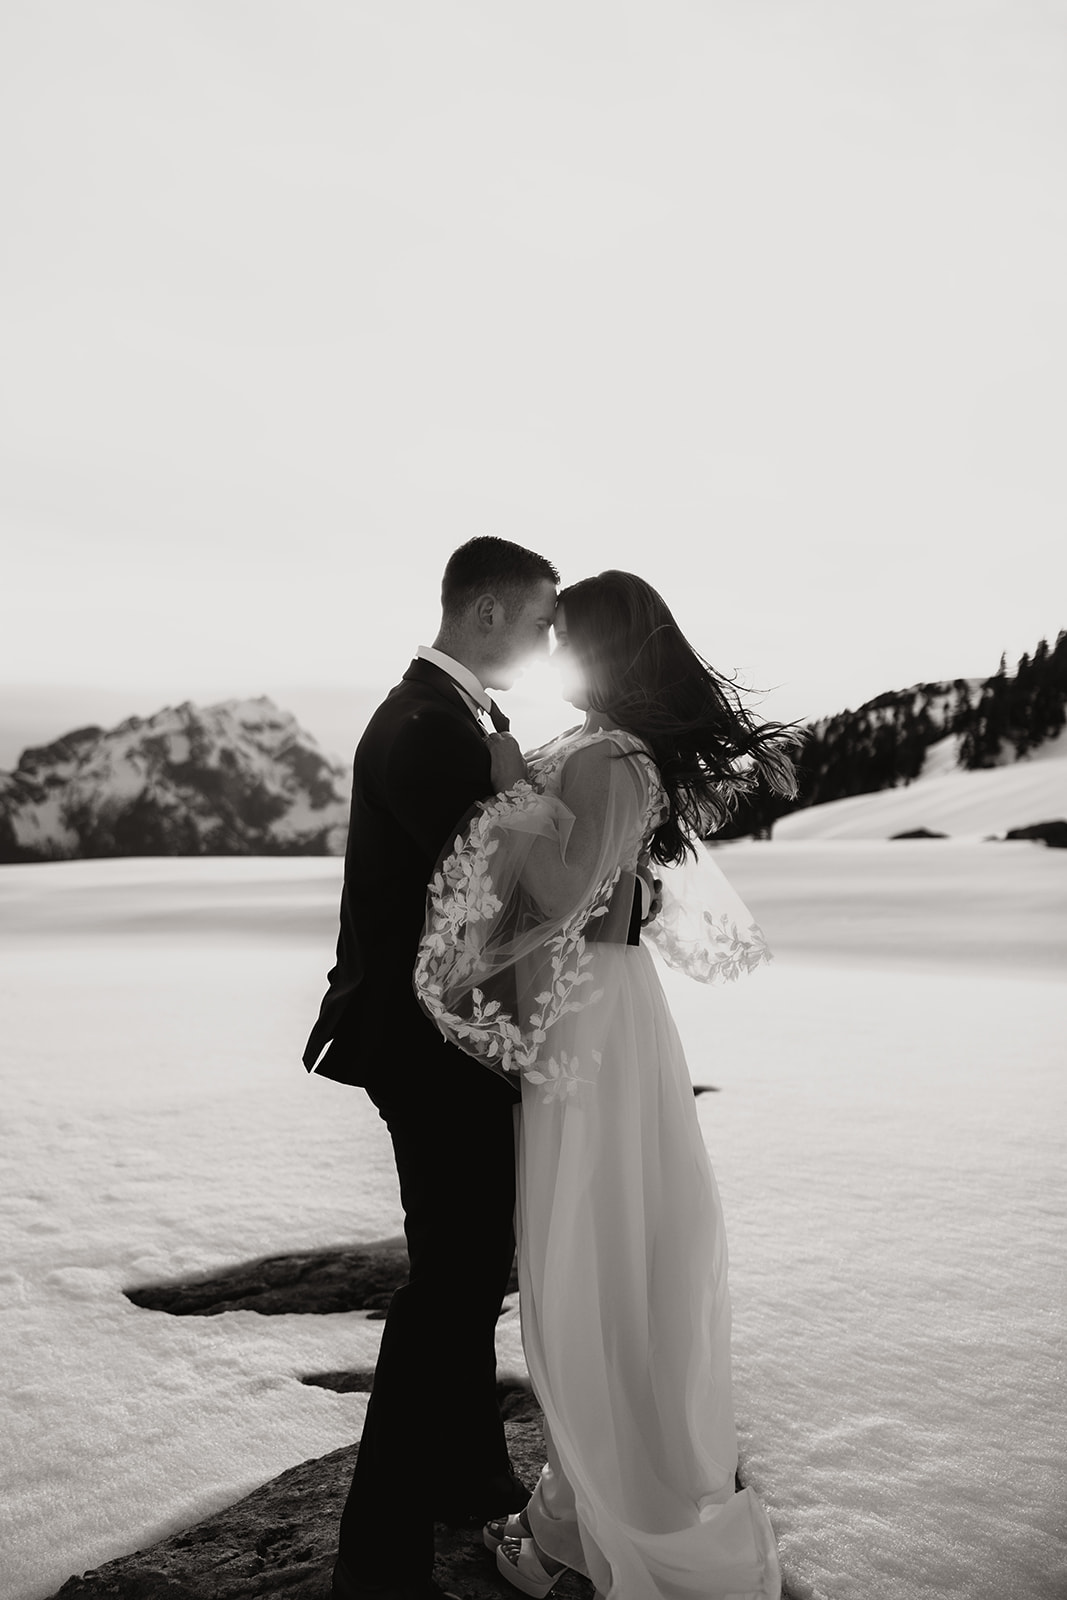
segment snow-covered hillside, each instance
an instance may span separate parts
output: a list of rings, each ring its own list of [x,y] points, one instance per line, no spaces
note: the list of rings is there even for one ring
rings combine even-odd
[[[0,773],[0,862],[136,855],[265,854],[336,854],[343,851],[347,822],[348,778],[294,718],[263,697],[199,708],[188,702],[145,719],[132,717],[107,732],[95,726],[77,730],[47,746],[25,750],[14,773]]]
[[[977,839],[1004,836],[1009,830],[1067,818],[1067,736],[1062,732],[1029,755],[1010,764],[979,770],[966,770],[956,766],[958,737],[951,734],[928,748],[920,777],[907,785],[827,802],[782,817],[774,826],[773,837],[780,840],[885,839],[920,828],[954,837]]]
[[[926,682],[886,692],[860,705],[804,726],[797,753],[798,797],[792,802],[759,790],[743,801],[719,839],[749,836],[791,838],[882,838],[916,830],[980,837],[1061,820],[1067,833],[1067,809],[1056,772],[989,780],[988,772],[1020,763],[1051,762],[1064,774],[1062,735],[1067,724],[1067,630],[1060,631],[1052,648],[1044,638],[1008,672],[1005,658],[990,678]],[[954,777],[935,792],[930,782]],[[911,791],[920,779],[926,783],[919,797]]]

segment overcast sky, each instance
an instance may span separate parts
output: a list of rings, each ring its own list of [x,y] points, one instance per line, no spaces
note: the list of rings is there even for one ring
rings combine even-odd
[[[146,713],[167,698],[256,693],[282,685],[388,686],[435,628],[440,571],[451,548],[476,533],[512,537],[554,558],[566,582],[612,565],[641,572],[660,588],[695,644],[717,665],[769,690],[768,711],[810,717],[920,679],[983,673],[1067,623],[1067,7],[1062,0],[367,0],[5,0],[0,28],[0,171],[4,245],[0,270],[0,684],[107,685]]]

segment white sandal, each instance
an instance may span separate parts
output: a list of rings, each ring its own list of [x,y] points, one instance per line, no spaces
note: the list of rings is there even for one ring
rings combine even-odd
[[[549,1572],[544,1566],[538,1552],[538,1547],[532,1537],[524,1536],[518,1539],[506,1535],[496,1553],[497,1569],[511,1586],[536,1600],[544,1600],[556,1583],[570,1568],[561,1563],[555,1564],[555,1571]]]
[[[494,1554],[499,1548],[504,1538],[519,1540],[531,1537],[531,1531],[525,1519],[527,1514],[525,1510],[511,1514],[505,1518],[492,1519],[484,1525],[482,1532],[483,1545]]]

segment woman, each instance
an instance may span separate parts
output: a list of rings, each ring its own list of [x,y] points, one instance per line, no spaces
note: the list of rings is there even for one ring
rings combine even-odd
[[[690,1075],[650,954],[636,938],[634,908],[644,862],[675,867],[700,854],[693,841],[724,821],[733,798],[761,777],[782,793],[794,792],[787,728],[754,723],[730,685],[694,654],[657,591],[633,575],[608,571],[561,594],[554,627],[566,698],[585,713],[585,723],[524,759],[509,736],[495,740],[494,777],[502,792],[479,805],[430,885],[427,923],[415,975],[416,992],[443,1033],[488,1066],[521,1080],[517,1218],[523,1342],[534,1390],[544,1411],[547,1464],[525,1513],[484,1530],[501,1572],[521,1593],[544,1597],[566,1567],[585,1573],[606,1600],[705,1600],[712,1595],[775,1600],[781,1589],[773,1532],[752,1491],[735,1492],[736,1442],[731,1402],[726,1247],[718,1194],[696,1117]],[[705,981],[734,977],[768,958],[761,932],[707,860],[690,872],[705,898],[681,895],[666,874],[661,911],[649,930],[667,960]]]

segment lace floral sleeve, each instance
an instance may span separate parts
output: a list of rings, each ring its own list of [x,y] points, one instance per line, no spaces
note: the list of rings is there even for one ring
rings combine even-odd
[[[445,1036],[496,1071],[544,1085],[547,1093],[565,1092],[571,1068],[554,1043],[553,1029],[566,1016],[601,999],[595,980],[595,940],[625,872],[630,886],[654,799],[647,760],[628,759],[636,742],[614,735],[618,758],[611,761],[609,791],[600,816],[595,860],[575,875],[569,905],[548,914],[535,899],[536,876],[531,871],[533,851],[549,849],[566,864],[568,844],[582,802],[580,749],[593,740],[575,740],[534,767],[531,780],[481,803],[442,859],[429,887],[426,921],[413,979],[421,1004]],[[567,759],[577,761],[565,790],[575,810],[560,797],[560,772]]]
[[[716,864],[708,847],[699,845],[697,862],[662,870],[662,905],[658,918],[643,931],[669,965],[701,983],[733,981],[773,959],[762,930]]]

